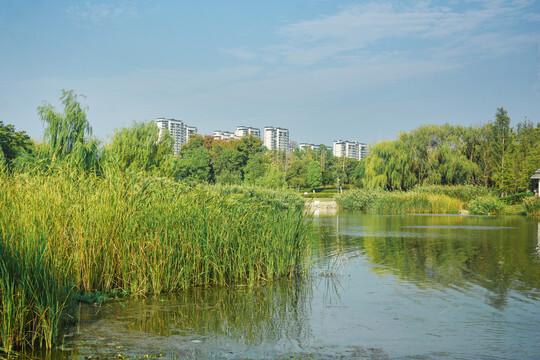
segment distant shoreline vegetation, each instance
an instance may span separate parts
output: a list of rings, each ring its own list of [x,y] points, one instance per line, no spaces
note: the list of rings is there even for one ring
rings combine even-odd
[[[488,215],[527,215],[536,216],[540,215],[540,198],[534,196],[533,192],[529,192],[503,197],[499,197],[491,191],[479,186],[461,185],[433,185],[429,186],[419,186],[409,191],[388,191],[377,189],[355,189],[346,191],[334,198],[340,208],[363,211],[367,213],[384,214],[459,214]]]

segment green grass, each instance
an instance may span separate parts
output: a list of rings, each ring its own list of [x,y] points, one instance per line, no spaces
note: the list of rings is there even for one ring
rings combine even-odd
[[[71,303],[72,294],[119,291],[131,294],[164,293],[196,286],[226,286],[239,283],[247,284],[293,276],[301,270],[307,247],[307,225],[303,216],[303,200],[294,194],[274,194],[270,200],[262,201],[268,194],[261,190],[206,186],[189,187],[170,181],[134,174],[121,174],[98,177],[90,174],[65,171],[52,174],[8,174],[0,171],[0,237],[0,314],[2,321],[0,332],[0,348],[9,349],[38,345],[51,347]]]

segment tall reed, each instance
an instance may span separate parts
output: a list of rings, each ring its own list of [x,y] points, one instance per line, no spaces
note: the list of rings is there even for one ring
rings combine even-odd
[[[523,204],[525,208],[526,214],[530,216],[540,216],[540,197],[536,196],[529,196],[531,197],[527,197],[523,200]]]
[[[223,189],[210,186],[187,187],[171,181],[132,173],[120,173],[104,177],[67,171],[50,174],[0,174],[0,243],[1,272],[1,313],[7,320],[2,322],[0,347],[8,348],[41,342],[49,348],[59,327],[62,310],[69,305],[70,290],[84,292],[122,289],[134,294],[170,292],[192,286],[224,286],[293,276],[301,267],[307,246],[307,227],[301,208],[293,205],[286,207],[274,202],[259,201],[248,192],[239,191],[234,195]],[[30,312],[37,314],[31,329],[22,329],[12,319],[27,317]],[[21,287],[26,287],[25,297],[19,296]],[[33,308],[27,308],[30,300],[37,301]],[[24,318],[21,323],[30,323]],[[19,263],[23,258],[29,261]]]
[[[407,192],[394,192],[370,189],[358,189],[356,190],[350,190],[336,197],[336,201],[340,207],[348,209],[360,210],[366,212],[373,212],[383,214],[399,214],[422,213],[455,213],[463,208],[463,204],[460,199],[454,198],[441,193],[432,193],[411,191]]]

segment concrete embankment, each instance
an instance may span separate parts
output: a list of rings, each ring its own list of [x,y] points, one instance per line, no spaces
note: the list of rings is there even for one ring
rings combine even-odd
[[[337,212],[338,206],[336,202],[332,200],[325,199],[319,200],[321,199],[314,199],[306,201],[306,207],[307,211],[317,216],[322,213],[327,214],[331,214]]]

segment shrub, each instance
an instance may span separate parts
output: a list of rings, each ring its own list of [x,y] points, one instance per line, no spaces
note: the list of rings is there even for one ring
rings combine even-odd
[[[534,196],[535,195],[531,192],[522,192],[524,193],[519,193],[500,198],[501,201],[508,205],[514,205],[522,203],[526,198]]]
[[[530,216],[540,216],[540,197],[534,196],[532,197],[528,197],[523,200],[523,204],[525,208],[526,214]]]
[[[278,190],[269,189],[257,186],[233,185],[201,185],[201,188],[205,188],[213,192],[223,195],[236,195],[234,198],[246,204],[251,203],[263,204],[283,209],[295,209],[299,210],[303,208],[305,203],[298,193],[286,189]]]
[[[420,193],[443,194],[453,198],[457,198],[458,199],[465,203],[477,198],[492,195],[490,190],[480,186],[466,185],[422,185],[414,188],[414,192]]]
[[[356,210],[367,211],[381,198],[385,196],[386,192],[382,190],[374,189],[356,189],[347,191],[335,197],[336,202],[341,208]]]
[[[453,198],[444,194],[418,193],[416,191],[404,192],[393,192],[369,189],[359,189],[357,190],[351,190],[336,197],[336,201],[339,206],[343,208],[365,211],[371,211],[383,214],[400,214],[423,213],[454,213],[458,211],[462,208],[462,203],[459,199]]]
[[[486,197],[481,197],[473,200],[469,202],[468,209],[471,214],[482,215],[496,215],[505,213],[505,207],[504,203],[497,198],[493,196],[488,196]]]
[[[450,213],[454,213],[461,209],[461,201],[443,194],[437,195],[438,194],[417,193],[413,191],[411,192],[390,192],[379,198],[374,205],[372,209],[378,213],[385,214],[410,214],[433,213],[441,214]]]

